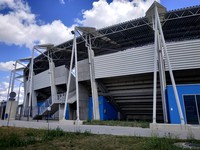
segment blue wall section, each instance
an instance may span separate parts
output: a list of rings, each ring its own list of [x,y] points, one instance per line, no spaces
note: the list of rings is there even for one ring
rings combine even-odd
[[[66,111],[65,118],[67,120],[69,120],[69,103],[66,107]]]
[[[37,106],[39,107],[45,102],[43,101],[41,102],[37,102]]]
[[[100,119],[101,120],[117,120],[118,118],[118,113],[114,106],[108,102],[106,98],[104,96],[100,96],[98,97],[99,103]],[[92,99],[90,96],[89,103],[89,110],[88,119],[91,120],[93,119],[93,108],[92,104],[93,105]]]
[[[167,86],[167,99],[168,109],[169,119],[170,123],[175,124],[179,124],[181,123],[180,118],[178,111],[178,110],[175,97],[173,90],[173,88],[170,84],[170,86]],[[200,84],[196,84],[192,85],[177,85],[178,96],[179,96],[181,107],[182,109],[185,122],[186,122],[185,107],[184,109],[183,95],[194,94],[200,94]]]

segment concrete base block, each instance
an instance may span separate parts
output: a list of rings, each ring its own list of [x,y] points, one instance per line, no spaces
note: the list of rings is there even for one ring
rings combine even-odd
[[[188,139],[199,139],[200,137],[200,125],[192,125],[184,124],[186,125],[176,124],[163,124],[151,123],[150,126],[151,131],[152,129],[152,133],[161,133],[161,131],[164,135],[168,135],[173,137],[174,135],[174,138],[181,138],[186,137]]]
[[[172,131],[176,131],[185,130],[185,131],[189,130],[190,126],[191,125],[187,125],[175,124],[163,124],[165,123],[161,124],[155,123],[151,123],[150,126],[151,129],[156,130],[163,130]]]

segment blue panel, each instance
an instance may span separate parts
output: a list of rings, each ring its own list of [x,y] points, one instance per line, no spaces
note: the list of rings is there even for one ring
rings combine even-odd
[[[37,102],[37,106],[39,107],[45,102],[43,101],[41,102]]]
[[[180,118],[178,111],[178,110],[175,97],[173,90],[173,88],[170,84],[170,86],[167,86],[167,99],[169,118],[170,123],[175,124],[179,124],[181,123]],[[194,84],[196,85],[177,85],[178,96],[179,96],[181,107],[182,109],[185,122],[186,122],[186,117],[185,110],[184,106],[183,95],[198,94],[200,94],[200,85],[198,84]]]
[[[100,96],[98,97],[99,103],[100,119],[101,120],[117,120],[118,118],[118,113],[117,111],[112,104],[110,104],[104,96]],[[92,99],[90,96],[89,103],[89,108],[88,119],[91,120],[93,119],[93,112]]]
[[[105,104],[104,100],[105,100],[103,96],[99,96],[98,98],[99,102],[99,106],[100,116],[100,120],[105,120],[104,111]]]
[[[3,102],[3,106],[6,107],[7,102],[5,102],[7,101]]]
[[[89,107],[88,116],[88,120],[92,120],[93,116],[92,114],[93,110],[92,103],[92,98],[90,96],[89,101]]]
[[[69,104],[65,107],[68,107],[66,108],[65,119],[68,120],[69,120]]]

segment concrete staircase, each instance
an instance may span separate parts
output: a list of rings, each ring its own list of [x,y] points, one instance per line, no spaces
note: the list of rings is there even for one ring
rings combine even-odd
[[[33,109],[32,114],[32,118],[35,119],[40,119],[48,115],[52,115],[59,110],[59,104],[65,103],[66,95],[66,93],[60,93],[62,94],[57,94],[57,97],[55,101],[52,100],[52,97],[49,97],[42,105],[38,107],[38,106]],[[47,109],[50,108],[50,110]]]

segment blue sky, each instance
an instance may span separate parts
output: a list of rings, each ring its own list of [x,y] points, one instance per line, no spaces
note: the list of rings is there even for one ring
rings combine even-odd
[[[107,0],[39,0],[41,1],[35,0],[0,0],[0,100],[5,99],[5,95],[8,84],[8,77],[13,66],[13,62],[18,59],[31,56],[31,47],[36,43],[42,43],[40,44],[49,43],[58,44],[70,39],[71,37],[70,31],[72,30],[75,25],[92,26],[99,28],[136,18],[144,16],[145,12],[154,0]],[[166,7],[169,10],[192,6],[196,5],[200,5],[200,0],[160,0],[160,3]],[[137,8],[133,6],[133,3],[137,3]]]

